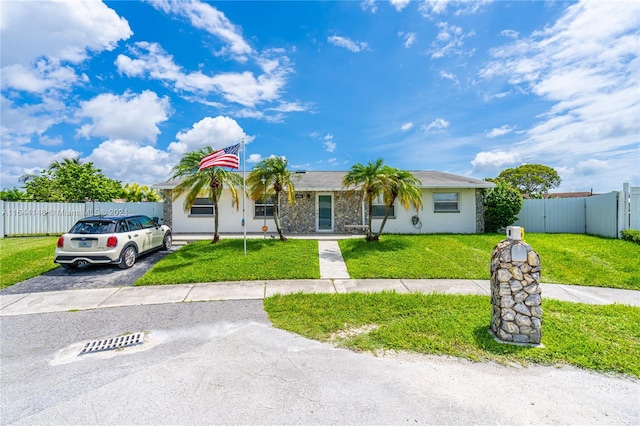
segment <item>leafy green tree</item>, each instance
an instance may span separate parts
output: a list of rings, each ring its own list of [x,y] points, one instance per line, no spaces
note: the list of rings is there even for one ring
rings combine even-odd
[[[556,188],[561,184],[561,179],[556,170],[550,167],[539,164],[526,164],[515,168],[504,169],[498,176],[497,179],[502,179],[519,190],[521,194],[528,195],[532,198],[540,198],[551,189]]]
[[[44,170],[38,175],[32,174],[22,176],[19,180],[25,183],[27,198],[34,201],[65,202],[82,202],[86,199],[101,201],[109,201],[119,197],[122,191],[122,186],[120,182],[106,177],[102,174],[101,169],[96,169],[91,162],[84,163],[77,157],[72,159],[66,158],[61,162],[55,161],[51,163],[48,169]]]
[[[354,164],[349,172],[343,177],[343,188],[354,188],[349,191],[349,195],[355,193],[359,194],[366,204],[368,209],[368,224],[365,237],[366,241],[373,241],[379,239],[379,235],[373,235],[372,229],[373,201],[387,188],[391,173],[393,169],[384,165],[384,160],[380,158],[373,162],[369,162],[366,166],[360,163]]]
[[[178,196],[186,193],[184,204],[185,211],[189,211],[194,204],[197,198],[205,195],[213,202],[214,210],[214,234],[212,243],[216,243],[220,240],[219,229],[219,203],[223,188],[227,186],[230,190],[232,198],[237,211],[239,207],[237,187],[242,187],[242,176],[217,166],[199,170],[200,161],[204,157],[216,151],[210,145],[197,151],[193,151],[185,153],[178,164],[173,169],[172,179],[180,178],[184,178],[180,184],[174,188],[174,193]]]
[[[287,169],[288,161],[283,157],[274,157],[267,158],[255,165],[247,178],[247,185],[249,189],[249,196],[255,201],[265,197],[265,192],[267,197],[274,196],[275,203],[273,211],[274,221],[280,240],[287,241],[283,233],[280,223],[277,205],[281,192],[285,192],[288,201],[290,205],[294,203],[295,199],[295,188],[291,173]]]
[[[125,200],[129,202],[156,202],[161,200],[161,198],[157,191],[151,188],[146,185],[140,185],[134,182],[133,184],[127,183],[124,186],[122,195]]]
[[[412,207],[417,210],[424,207],[421,189],[420,190],[421,181],[414,176],[411,172],[404,170],[400,170],[396,168],[386,167],[384,172],[387,176],[386,182],[383,188],[383,198],[385,205],[385,215],[383,219],[378,232],[373,238],[378,239],[383,230],[395,200],[397,199],[402,207],[408,210]]]
[[[5,189],[0,191],[0,199],[4,201],[22,201],[26,199],[26,193],[25,193],[14,187],[15,188],[9,189]]]
[[[485,232],[496,232],[512,224],[517,220],[517,216],[523,205],[523,198],[519,191],[507,182],[501,179],[485,179],[495,183],[496,187],[485,191],[484,201],[485,207]]]

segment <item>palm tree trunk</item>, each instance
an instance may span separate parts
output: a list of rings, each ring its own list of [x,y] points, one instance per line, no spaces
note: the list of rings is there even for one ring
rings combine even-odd
[[[286,241],[289,240],[285,237],[281,228],[278,214],[278,210],[277,206],[279,199],[279,192],[281,191],[276,191],[275,194],[274,205],[273,210],[275,226],[278,233],[281,241]]]
[[[368,209],[368,227],[366,233],[366,241],[371,241],[378,240],[378,237],[373,235],[372,230],[372,223],[373,203],[373,199],[372,197],[368,195],[367,197]]]

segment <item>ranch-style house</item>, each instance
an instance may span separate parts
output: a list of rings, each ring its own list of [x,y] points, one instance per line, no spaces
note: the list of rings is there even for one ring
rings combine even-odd
[[[422,182],[421,186],[424,208],[417,211],[413,209],[407,211],[396,201],[384,229],[384,233],[416,234],[427,233],[480,233],[484,231],[483,218],[483,189],[495,187],[494,183],[437,171],[414,171],[413,175]],[[307,171],[303,172],[292,172],[295,191],[295,203],[289,206],[284,193],[276,203],[284,234],[314,234],[327,233],[348,234],[363,231],[367,221],[367,207],[357,194],[350,195],[348,189],[343,188],[342,181],[347,171]],[[214,233],[213,204],[204,193],[189,210],[184,210],[184,196],[173,197],[172,191],[181,180],[171,180],[153,185],[164,194],[164,223],[170,225],[175,233]],[[261,233],[264,225],[268,226],[268,233],[276,233],[273,217],[274,198],[254,201],[247,197],[244,204],[247,233]],[[243,233],[243,208],[242,191],[239,187],[240,204],[237,210],[228,189],[224,189],[219,204],[219,233]],[[378,230],[385,212],[384,204],[374,204],[372,226],[374,233]]]

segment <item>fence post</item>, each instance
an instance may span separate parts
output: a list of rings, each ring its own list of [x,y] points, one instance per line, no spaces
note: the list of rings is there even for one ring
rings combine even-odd
[[[630,187],[629,183],[623,183],[623,190],[618,199],[618,222],[617,235],[619,239],[621,236],[621,231],[625,230],[630,228],[630,205],[629,201],[630,193],[629,189]]]
[[[5,221],[6,217],[5,206],[5,201],[1,200],[0,201],[0,205],[2,213],[2,219],[0,222],[0,238],[4,238],[5,236]]]

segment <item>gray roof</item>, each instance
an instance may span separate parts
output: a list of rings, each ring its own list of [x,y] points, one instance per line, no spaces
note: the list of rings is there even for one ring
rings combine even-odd
[[[347,171],[315,171],[297,172],[293,171],[293,178],[294,186],[297,191],[332,191],[343,190],[342,180]],[[491,188],[495,186],[493,183],[482,180],[436,171],[412,171],[415,177],[419,179],[422,183],[421,188]],[[153,185],[157,189],[172,189],[180,183],[180,180],[171,180]]]

